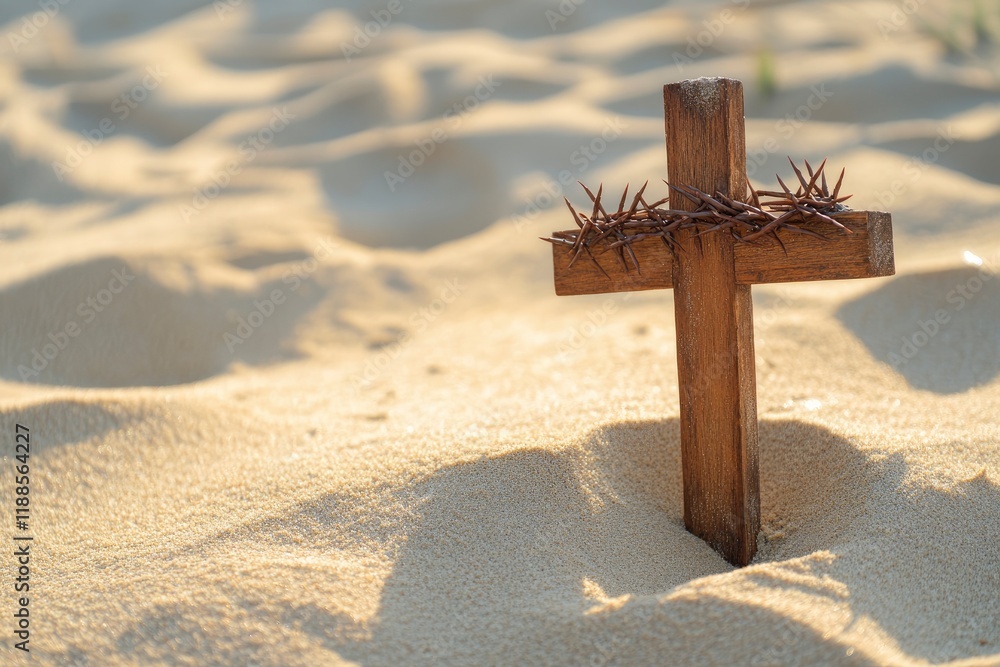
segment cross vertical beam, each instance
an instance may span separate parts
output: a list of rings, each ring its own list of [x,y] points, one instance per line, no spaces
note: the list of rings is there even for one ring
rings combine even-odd
[[[705,540],[734,565],[747,565],[755,555],[760,515],[753,322],[750,286],[737,283],[733,236],[727,232],[704,234],[695,239],[692,229],[678,232],[681,249],[672,266],[677,342],[685,525],[689,531]],[[741,200],[746,193],[743,88],[739,80],[702,78],[664,86],[666,144],[669,182],[689,185],[709,193],[720,192]],[[693,211],[698,206],[677,193],[671,194],[671,208]]]

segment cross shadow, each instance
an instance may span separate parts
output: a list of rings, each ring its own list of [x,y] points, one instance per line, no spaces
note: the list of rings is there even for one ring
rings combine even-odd
[[[901,492],[908,468],[901,455],[873,458],[824,428],[796,421],[765,421],[760,424],[763,540],[756,562],[773,562],[777,571],[736,570],[683,527],[678,424],[674,419],[616,424],[596,429],[584,446],[560,451],[526,449],[448,467],[403,488],[383,486],[365,491],[364,500],[350,490],[330,493],[194,546],[194,552],[252,548],[286,552],[292,544],[309,544],[310,552],[330,557],[387,542],[393,570],[382,586],[376,614],[359,621],[305,594],[325,586],[330,575],[302,569],[287,593],[296,604],[271,604],[264,613],[249,581],[245,592],[226,591],[233,604],[265,625],[277,623],[307,634],[325,650],[363,665],[503,664],[511,649],[531,649],[539,663],[639,664],[650,647],[676,664],[702,664],[705,659],[757,664],[819,663],[870,664],[872,660],[835,637],[821,636],[801,611],[786,616],[765,605],[792,596],[819,610],[834,604],[850,610],[842,628],[872,618],[910,656],[936,661],[995,652],[1000,612],[990,611],[989,564],[1000,562],[988,532],[997,530],[998,489],[983,475],[951,491]],[[178,610],[151,610],[118,640],[131,653],[152,648],[151,631],[161,640],[178,624]],[[710,576],[742,577],[743,598],[717,595]],[[943,520],[960,534],[929,546],[924,538]],[[969,592],[969,580],[983,578],[977,592]]]
[[[873,291],[844,304],[837,312],[839,319],[864,343],[875,358],[892,366],[913,387],[942,394],[958,393],[992,382],[1000,373],[1000,277],[973,267],[965,267],[899,276]]]
[[[539,647],[539,653],[563,651],[551,642],[606,601],[626,595],[627,605],[611,614],[638,614],[650,601],[700,577],[730,572],[734,569],[703,542],[686,531],[683,524],[678,422],[667,420],[609,426],[596,430],[584,450],[559,452],[531,449],[444,469],[420,484],[419,525],[410,532],[382,593],[377,625],[369,643],[336,647],[341,656],[369,665],[412,664],[442,657],[434,649],[443,645],[458,662],[475,662],[481,655],[502,656],[504,651],[526,642]],[[847,442],[820,428],[790,421],[760,424],[763,517],[772,531],[786,534],[761,550],[764,557],[785,560],[834,546],[852,529],[852,512],[879,478],[903,473],[900,461],[876,466]],[[655,612],[682,618],[690,630],[711,621],[687,600],[678,609]],[[532,617],[528,635],[504,636],[493,629],[509,628],[511,617]],[[612,632],[603,640],[617,655],[629,653]],[[796,628],[802,642],[823,643],[804,626]],[[730,609],[726,614],[768,616],[769,611]]]
[[[995,544],[999,490],[982,474],[947,491],[902,488],[909,469],[902,456],[872,457],[822,427],[791,420],[760,423],[763,534],[767,536],[755,562],[771,562],[773,570],[735,569],[683,527],[678,422],[673,419],[615,424],[596,429],[584,445],[560,451],[525,449],[443,468],[413,484],[338,490],[193,545],[194,554],[293,551],[339,562],[378,545],[391,560],[392,573],[382,582],[377,611],[365,620],[340,612],[338,599],[313,595],[337,576],[311,567],[257,574],[289,582],[285,598],[263,605],[252,580],[217,591],[257,627],[295,628],[322,650],[362,665],[508,664],[513,650],[537,664],[647,664],[651,653],[679,664],[877,664],[878,660],[825,631],[831,620],[843,631],[873,619],[909,657],[937,662],[997,652],[1000,612],[989,602],[997,587],[989,572],[1000,560]],[[118,637],[119,651],[153,658],[187,645],[202,650],[214,642],[230,652],[242,640],[236,630],[220,639],[197,630],[203,609],[152,607]],[[943,524],[956,531],[929,545],[926,536]],[[199,632],[200,643],[168,641],[174,633]],[[721,595],[712,575],[737,578]],[[262,665],[282,664],[261,650],[254,657]],[[774,607],[793,600],[796,610],[780,614]]]

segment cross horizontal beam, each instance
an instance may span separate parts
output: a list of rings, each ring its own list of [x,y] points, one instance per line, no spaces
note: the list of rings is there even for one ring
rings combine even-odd
[[[736,283],[746,285],[770,283],[864,278],[894,275],[894,259],[890,213],[874,211],[847,211],[831,216],[854,233],[848,234],[841,230],[831,230],[830,223],[821,221],[796,223],[797,227],[823,235],[826,239],[784,230],[778,232],[784,248],[771,236],[763,236],[751,242],[734,243]],[[597,246],[592,252],[600,269],[585,251],[569,266],[574,253],[573,248],[553,244],[554,275],[556,294],[562,296],[673,288],[673,258],[671,251],[659,238],[648,238],[630,244],[638,260],[640,274],[626,254],[627,270],[614,252]],[[576,231],[554,232],[553,237],[575,238]]]

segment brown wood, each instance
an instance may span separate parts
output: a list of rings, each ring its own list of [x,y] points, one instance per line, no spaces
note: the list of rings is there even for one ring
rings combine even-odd
[[[806,222],[797,226],[825,235],[826,240],[786,230],[778,232],[785,249],[771,236],[762,237],[751,243],[735,243],[736,283],[746,285],[770,283],[882,277],[895,274],[890,214],[884,212],[850,211],[832,216],[855,233],[848,234],[823,221]],[[631,245],[639,262],[640,274],[629,261],[627,272],[614,253],[595,249],[593,261],[584,253],[569,267],[573,252],[569,247],[553,245],[553,259],[556,294],[562,296],[672,288],[673,254],[660,239],[644,239]],[[565,231],[552,234],[563,237],[576,233]]]
[[[623,265],[614,252],[583,253],[570,268],[573,251],[567,246],[553,246],[556,292],[565,295],[673,288],[676,325],[685,524],[691,532],[704,539],[734,565],[747,565],[754,556],[760,521],[758,458],[751,285],[760,283],[876,277],[894,274],[891,221],[889,213],[860,211],[832,216],[852,231],[851,235],[821,220],[798,225],[828,237],[822,240],[788,230],[780,231],[781,245],[772,237],[761,237],[752,243],[738,242],[728,232],[708,233],[694,239],[692,230],[680,230],[675,237],[684,252],[674,253],[659,239],[646,239],[632,244],[641,272],[631,265]],[[669,182],[741,198],[746,190],[742,83],[727,79],[698,79],[664,86],[664,95]],[[670,208],[690,210],[695,206],[683,198],[673,198]],[[555,232],[555,237],[574,238],[575,232]]]
[[[632,249],[636,256],[641,273],[637,272],[630,259],[627,272],[614,250],[603,252],[599,249],[593,250],[593,259],[585,253],[581,253],[572,266],[568,266],[575,253],[571,247],[552,244],[555,287],[556,294],[562,296],[672,288],[673,284],[673,256],[661,239],[645,239],[632,243]],[[571,232],[554,232],[553,237],[572,238]]]
[[[673,262],[674,302],[680,396],[680,419],[685,523],[689,531],[705,540],[733,564],[746,565],[754,557],[760,521],[751,286],[736,284],[735,241],[730,234],[705,234],[695,239],[693,230],[680,230],[676,236],[682,249]],[[668,181],[741,198],[746,191],[742,84],[734,80],[702,78],[664,86]],[[697,206],[683,197],[672,205],[681,210],[694,210]]]

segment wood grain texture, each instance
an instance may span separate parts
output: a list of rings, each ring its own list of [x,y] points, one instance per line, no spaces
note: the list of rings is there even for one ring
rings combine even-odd
[[[661,238],[649,238],[631,244],[638,267],[615,252],[596,247],[579,255],[570,267],[574,252],[569,245],[552,245],[556,294],[567,295],[673,288],[677,340],[684,517],[687,528],[737,566],[746,565],[754,558],[760,515],[756,397],[751,284],[877,277],[894,275],[891,218],[887,212],[847,211],[833,216],[846,230],[821,220],[795,224],[797,228],[822,235],[823,239],[791,229],[779,230],[780,242],[771,235],[743,243],[724,231],[696,236],[694,229],[679,230],[673,239],[682,251],[673,253]],[[664,86],[664,99],[669,182],[740,198],[746,193],[742,83],[733,80],[702,78]],[[696,205],[683,197],[673,197],[671,208],[692,211]],[[554,232],[553,237],[573,240],[577,232]]]
[[[694,239],[692,230],[680,230],[677,237],[682,249],[672,264],[680,399],[680,417],[685,523],[689,531],[705,540],[732,564],[745,565],[754,557],[760,521],[752,309],[750,286],[736,283],[735,239],[728,234],[706,234]],[[690,185],[703,191],[741,197],[746,190],[742,83],[734,80],[702,78],[664,86],[668,181]],[[686,200],[675,202],[674,207],[693,211],[695,204]]]
[[[562,296],[672,288],[673,284],[673,255],[661,239],[644,239],[633,244],[632,248],[638,261],[641,273],[627,260],[627,270],[613,249],[605,252],[601,247],[593,250],[593,258],[583,252],[570,267],[575,251],[567,246],[552,245],[555,289],[557,295]],[[552,237],[571,238],[574,232],[554,232]]]
[[[785,230],[779,234],[785,249],[771,236],[762,237],[751,243],[736,243],[737,280],[741,284],[753,284],[863,278],[894,275],[894,258],[892,246],[891,217],[887,212],[851,211],[831,216],[854,233],[849,234],[823,221],[804,223],[800,227],[824,235],[824,239]]]
[[[885,212],[849,211],[832,216],[854,232],[848,234],[822,221],[807,222],[798,226],[826,236],[826,240],[787,230],[778,232],[785,249],[770,235],[750,243],[734,243],[736,283],[744,285],[770,283],[880,277],[894,275],[891,217]],[[585,253],[569,268],[573,250],[553,244],[553,263],[556,294],[561,296],[672,288],[674,255],[660,239],[644,239],[631,245],[639,261],[640,273],[629,262],[627,272],[614,253],[595,249],[593,261]],[[576,233],[565,231],[552,234],[564,237]]]

